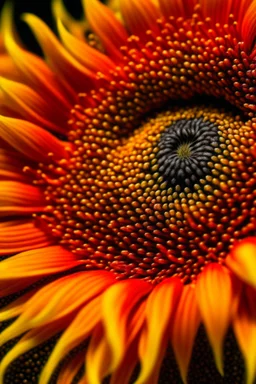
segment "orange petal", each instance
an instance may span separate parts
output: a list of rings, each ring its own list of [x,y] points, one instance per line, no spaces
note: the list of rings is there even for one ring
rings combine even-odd
[[[68,322],[62,319],[63,320],[55,322],[46,327],[42,327],[33,329],[22,337],[15,346],[11,348],[11,349],[4,357],[1,362],[0,367],[0,384],[4,384],[3,378],[6,370],[12,361],[13,361],[21,355],[34,348],[49,339],[60,331],[67,326]]]
[[[189,18],[193,13],[194,7],[197,2],[194,0],[177,0],[173,1],[165,0],[159,0],[159,2],[160,8],[162,13],[165,18],[172,16],[176,18],[180,17],[184,17]]]
[[[35,281],[44,276],[47,276],[67,270],[68,270],[82,264],[78,261],[72,253],[59,246],[50,246],[43,248],[30,250],[30,251],[23,252],[4,260],[0,264],[0,289],[1,295],[5,295],[5,288],[10,295],[10,286],[15,282],[23,283],[25,279],[30,279],[31,277]]]
[[[63,115],[65,119],[65,113],[60,116],[56,115],[56,111],[53,112],[52,105],[50,105],[48,99],[47,101],[43,98],[36,92],[26,85],[16,82],[2,78],[0,78],[0,86],[4,95],[3,100],[4,105],[12,109],[26,119],[30,121],[45,127],[56,132],[66,133],[67,129],[67,121],[62,118]]]
[[[40,19],[34,15],[30,14],[24,14],[23,19],[30,27],[35,35],[42,48],[50,66],[64,81],[69,83],[78,92],[86,91],[89,88],[93,86],[95,78],[95,73],[82,65],[65,49],[45,23]]]
[[[236,244],[230,253],[226,260],[226,263],[229,268],[242,280],[256,288],[256,237],[251,237],[244,239]]]
[[[14,30],[14,26],[12,10],[7,2],[2,12],[1,25],[7,50],[19,71],[24,82],[28,83],[33,86],[33,89],[39,91],[41,95],[42,92],[46,93],[49,104],[58,112],[65,111],[65,106],[69,111],[76,97],[76,96],[69,84],[61,79],[57,79],[56,74],[52,72],[45,62],[42,59],[20,47],[15,40],[15,36],[17,35]]]
[[[222,0],[200,0],[201,9],[203,14],[204,18],[210,17],[213,25],[215,25],[215,23],[219,23],[224,24],[228,21],[228,16],[229,16],[231,12],[232,2],[234,0],[226,0],[224,4]]]
[[[242,293],[237,313],[235,317],[233,322],[234,330],[238,343],[243,354],[245,361],[247,377],[246,380],[246,384],[253,384],[256,377],[256,305],[255,307],[256,299],[256,290],[248,286],[245,286]]]
[[[0,70],[0,76],[3,76],[12,79],[18,80],[20,77],[17,68],[16,68],[12,59],[9,55],[5,53],[6,54],[0,54],[0,59],[1,63]]]
[[[206,267],[200,275],[196,284],[196,295],[198,304],[204,324],[205,325],[209,340],[213,349],[216,365],[220,373],[223,374],[223,353],[222,349],[223,345],[223,340],[235,310],[238,298],[238,287],[235,286],[228,271],[222,266],[216,263],[217,264],[212,264]]]
[[[88,383],[93,384],[100,384],[104,381],[102,379],[110,373],[111,369],[111,349],[104,334],[104,331],[102,325],[99,325],[93,333],[86,355],[86,374],[85,376]]]
[[[141,362],[141,371],[137,380],[136,379],[136,384],[146,384],[149,379],[153,376],[155,380],[151,382],[156,382],[159,368],[165,351],[168,340],[167,332],[170,330],[170,320],[174,312],[182,290],[182,284],[178,278],[169,278],[171,279],[166,279],[155,287],[147,300],[146,309],[146,327],[144,330],[144,334],[140,341],[139,348],[139,354]]]
[[[85,307],[80,310],[72,322],[67,328],[58,341],[46,363],[40,376],[39,384],[47,383],[49,380],[55,369],[64,356],[81,343],[86,340],[96,326],[99,322],[101,317],[100,307],[101,297],[99,296],[94,299],[88,303]],[[106,284],[104,288],[105,290],[110,285],[110,281],[106,280]]]
[[[12,225],[5,227],[0,227],[0,256],[4,256],[9,254],[13,254],[24,251],[40,248],[51,245],[53,243],[53,239],[49,238],[49,236],[43,231],[40,228],[36,227],[33,221],[27,221],[25,222],[21,221],[17,224],[16,222]]]
[[[0,181],[0,188],[1,192],[0,199],[0,217],[16,215],[21,214],[26,214],[26,215],[37,212],[43,211],[45,205],[43,196],[41,191],[37,187],[16,181]]]
[[[256,0],[253,0],[246,10],[244,16],[241,27],[241,32],[242,38],[245,43],[245,49],[249,51],[253,49],[255,45],[256,27],[255,19],[256,5]]]
[[[84,351],[78,353],[75,357],[68,361],[62,368],[57,378],[57,384],[63,384],[72,383],[75,377],[79,370],[82,366],[84,362]]]
[[[136,308],[138,301],[150,291],[151,285],[141,280],[137,280],[128,280],[119,282],[109,288],[103,296],[103,320],[106,330],[106,336],[111,347],[112,351],[112,360],[111,369],[114,369],[119,363],[121,361],[126,349],[126,343],[129,336],[127,332],[128,321],[132,311]]]
[[[183,288],[183,290],[174,318],[173,328],[171,337],[174,351],[176,358],[181,374],[182,379],[185,384],[188,367],[192,352],[193,345],[195,338],[200,322],[200,317],[198,305],[196,301],[195,290],[193,286],[188,285]]]
[[[1,333],[0,338],[0,344],[3,345],[7,341],[21,334],[29,329],[49,324],[70,314],[77,310],[88,301],[101,293],[106,284],[106,280],[114,281],[114,279],[111,273],[101,271],[91,272],[87,272],[81,271],[59,279],[49,284],[42,288],[27,302],[23,312],[19,318]]]
[[[120,0],[120,9],[124,19],[126,25],[131,34],[133,34],[143,38],[146,34],[147,31],[152,31],[159,35],[159,29],[156,20],[160,15],[159,11],[153,3],[149,0],[142,0],[138,1],[134,0]]]
[[[48,156],[49,153],[53,153],[55,158],[66,158],[67,154],[62,143],[56,138],[48,132],[39,126],[27,121],[19,119],[4,116],[0,116],[0,136],[9,144],[18,151],[35,161],[49,161]]]
[[[100,71],[107,74],[110,70],[115,68],[114,62],[107,56],[103,54],[97,50],[89,46],[87,43],[80,40],[70,34],[64,26],[61,20],[58,19],[58,23],[57,24],[59,33],[63,43],[72,55],[84,66],[90,69],[96,73]]]
[[[122,25],[117,19],[112,11],[106,6],[97,0],[83,0],[84,8],[86,12],[86,17],[91,27],[97,36],[98,35],[102,43],[106,50],[113,59],[118,61],[123,59],[123,57],[120,51],[120,47],[125,44],[128,37],[127,33]]]

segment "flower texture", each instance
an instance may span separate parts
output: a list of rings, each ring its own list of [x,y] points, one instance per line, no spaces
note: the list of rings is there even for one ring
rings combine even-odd
[[[193,355],[203,334],[207,335],[199,349],[203,361],[205,351],[211,347],[217,374],[213,383],[229,383],[220,378],[228,370],[227,355],[240,353],[244,363],[245,373],[232,379],[230,383],[253,383],[256,375],[256,179],[256,47],[255,0],[127,0],[113,1],[107,6],[97,0],[83,0],[85,19],[78,21],[70,16],[60,1],[55,0],[53,6],[59,38],[36,15],[26,14],[22,17],[32,30],[43,51],[44,59],[25,49],[15,29],[9,4],[4,8],[2,18],[1,69],[0,164],[0,244],[1,344],[0,384],[19,383],[95,384],[107,381],[112,384],[197,383],[211,383],[210,379],[205,379],[211,358],[207,358],[199,378],[194,376]],[[20,373],[15,373],[15,361],[19,361]],[[228,350],[225,341],[230,339],[234,342]]]

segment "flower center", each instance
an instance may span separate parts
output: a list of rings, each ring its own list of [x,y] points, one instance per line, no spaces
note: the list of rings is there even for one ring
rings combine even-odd
[[[96,121],[85,129],[79,140],[74,140],[74,150],[69,162],[56,168],[56,180],[50,180],[45,192],[48,205],[45,214],[41,216],[41,221],[47,224],[48,231],[63,245],[85,261],[85,269],[102,269],[114,272],[118,279],[129,278],[141,278],[156,283],[169,276],[178,276],[185,282],[193,281],[207,263],[214,262],[223,263],[234,242],[255,231],[256,203],[255,181],[256,163],[251,151],[255,133],[249,124],[245,125],[238,117],[210,108],[198,107],[174,109],[158,114],[142,123],[140,127],[125,137],[116,133],[110,125],[95,129]]]
[[[218,145],[219,138],[218,137],[217,127],[212,123],[201,119],[181,120],[177,121],[169,127],[166,128],[162,134],[159,144],[158,160],[159,170],[164,176],[169,186],[174,188],[179,185],[184,189],[184,187],[191,187],[202,178],[208,174],[209,170],[208,163],[214,154],[214,150]]]

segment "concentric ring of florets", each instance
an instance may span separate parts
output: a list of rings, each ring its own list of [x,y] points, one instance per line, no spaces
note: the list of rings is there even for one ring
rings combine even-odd
[[[235,240],[251,234],[255,229],[255,183],[256,162],[251,153],[251,147],[254,142],[255,133],[250,123],[244,124],[238,116],[222,112],[215,109],[201,106],[192,108],[175,108],[152,117],[129,135],[118,139],[111,129],[101,129],[88,125],[84,131],[83,141],[75,140],[76,147],[66,171],[57,181],[46,189],[45,195],[48,202],[48,214],[41,217],[49,222],[48,227],[61,243],[83,258],[88,269],[102,269],[114,272],[118,278],[139,277],[157,283],[167,276],[178,276],[185,281],[192,281],[207,263],[217,261],[223,263]],[[190,187],[178,185],[169,187],[158,157],[161,150],[162,137],[172,125],[176,130],[179,123],[185,121],[205,124],[210,138],[214,127],[214,144],[211,155],[207,162],[206,172],[197,182],[193,182],[193,172]],[[95,143],[101,150],[94,148]]]

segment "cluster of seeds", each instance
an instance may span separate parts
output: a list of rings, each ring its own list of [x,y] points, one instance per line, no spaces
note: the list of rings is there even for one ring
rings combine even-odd
[[[235,241],[255,232],[255,176],[256,166],[252,150],[255,140],[255,123],[253,117],[256,109],[255,64],[244,50],[236,33],[236,25],[231,16],[228,24],[211,29],[209,20],[202,21],[197,13],[189,20],[170,18],[169,22],[159,21],[156,29],[147,32],[144,40],[132,35],[123,49],[124,63],[108,74],[99,74],[99,88],[87,94],[80,94],[80,104],[74,107],[70,122],[69,141],[73,144],[69,160],[62,160],[57,168],[42,166],[38,173],[46,184],[45,195],[48,206],[40,219],[41,223],[59,242],[85,261],[85,268],[113,271],[118,278],[141,278],[157,283],[167,276],[179,276],[186,282],[193,281],[206,264],[213,261],[223,263],[227,254]],[[238,116],[202,106],[170,108],[170,100],[186,100],[199,95],[208,95],[223,98],[244,112],[251,119],[245,123]]]

